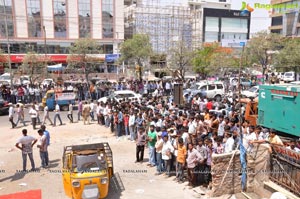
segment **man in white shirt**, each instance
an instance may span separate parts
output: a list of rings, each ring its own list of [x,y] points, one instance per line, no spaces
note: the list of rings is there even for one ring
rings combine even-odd
[[[53,123],[49,116],[49,110],[47,104],[44,108],[44,112],[42,125],[46,125],[45,124],[47,118],[52,126],[53,124]]]
[[[300,153],[300,149],[296,147],[296,141],[293,141],[289,144],[291,145],[287,147],[287,149],[292,150],[298,153]]]
[[[132,141],[134,141],[136,136],[135,135],[135,130],[134,132],[135,126],[135,114],[132,112],[131,111],[129,118],[128,127],[129,125],[130,139]]]
[[[225,143],[225,150],[224,148],[225,153],[231,153],[233,150],[234,144],[234,140],[232,136],[232,132],[230,131],[231,132],[227,132],[227,139]]]
[[[164,160],[166,170],[166,174],[169,178],[171,176],[170,171],[171,171],[171,167],[172,153],[174,153],[174,148],[171,143],[168,139],[168,136],[167,135],[163,137],[163,141],[164,141],[162,149],[162,160]]]
[[[34,131],[36,128],[38,114],[35,108],[35,105],[32,105],[31,109],[29,110],[29,114],[31,118],[32,124]]]
[[[15,111],[12,103],[9,103],[9,121],[11,122],[12,126],[13,129],[14,127],[15,129],[16,125],[13,120],[14,115]]]
[[[67,116],[71,123],[73,123],[73,105],[71,101],[69,101],[69,108]]]
[[[56,118],[58,118],[60,122],[60,126],[61,125],[63,124],[60,116],[60,108],[58,104],[56,102],[55,109],[54,124],[53,126],[56,126]]]
[[[40,137],[39,137],[37,146],[39,149],[41,161],[41,166],[42,168],[46,168],[47,156],[47,146],[48,148],[47,142],[47,138],[42,129],[40,129],[39,128],[38,133]]]
[[[92,121],[95,121],[94,116],[94,115],[96,111],[96,107],[93,101],[91,101],[90,106],[90,116]]]
[[[23,137],[20,138],[15,145],[16,147],[22,151],[23,167],[23,171],[26,171],[27,157],[28,154],[30,160],[32,169],[30,170],[35,170],[35,164],[33,158],[32,148],[37,141],[38,140],[32,137],[33,136],[28,136],[27,133],[27,129],[23,129],[22,131]],[[21,143],[21,147],[20,145]]]

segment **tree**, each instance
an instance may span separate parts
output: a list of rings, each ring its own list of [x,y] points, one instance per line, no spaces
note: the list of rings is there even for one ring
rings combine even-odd
[[[45,71],[46,67],[47,60],[44,55],[39,55],[34,52],[28,52],[25,56],[23,60],[22,65],[21,74],[25,74],[29,76],[31,86],[38,78],[39,78],[43,71],[43,68]]]
[[[192,61],[193,66],[193,70],[197,73],[198,73],[205,77],[212,71],[212,67],[211,69],[213,55],[218,47],[218,44],[216,43],[211,43],[213,44],[209,44],[203,45],[203,47],[197,50],[195,54],[195,56]]]
[[[120,62],[125,61],[129,61],[127,62],[137,64],[141,67],[144,63],[148,62],[149,59],[152,54],[152,49],[149,36],[145,34],[135,34],[132,39],[129,39],[122,43],[120,49],[121,57],[119,60]],[[140,80],[142,76],[140,71],[140,73]]]
[[[250,63],[254,64],[258,64],[262,66],[263,75],[264,75],[268,65],[270,65],[270,52],[276,51],[282,47],[281,40],[282,42],[281,36],[278,34],[272,33],[268,33],[265,31],[264,31],[256,33],[253,38],[248,42],[246,46],[245,53],[248,56]]]
[[[184,76],[187,69],[188,66],[189,68],[192,58],[193,60],[194,53],[195,52],[191,51],[187,44],[187,43],[182,40],[181,40],[177,42],[174,48],[171,48],[168,59],[169,64],[168,69],[172,71],[179,79],[184,80]]]
[[[294,70],[292,71],[298,72],[300,68],[300,40],[297,38],[293,39],[288,39],[284,42],[284,46],[279,52],[275,54],[277,56],[274,56],[274,64],[276,68],[282,68],[286,70],[284,71],[290,70]]]
[[[85,76],[87,83],[89,82],[89,78],[88,77],[89,73],[90,73],[95,70],[95,68],[99,62],[99,58],[97,58],[97,55],[93,56],[90,54],[97,54],[101,53],[101,49],[99,45],[97,44],[96,40],[89,38],[83,38],[75,41],[75,42],[70,48],[70,54],[67,59],[68,65],[71,68],[82,69],[85,75]]]
[[[225,68],[230,67],[230,68],[239,66],[239,61],[238,56],[235,55],[233,49],[231,48],[221,47],[217,47],[212,54],[210,58],[210,67],[215,69],[213,70],[216,70],[221,68]]]

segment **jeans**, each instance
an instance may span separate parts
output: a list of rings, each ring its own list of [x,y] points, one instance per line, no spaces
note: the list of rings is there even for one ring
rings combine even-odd
[[[110,116],[105,116],[105,126],[108,127],[110,126],[110,120],[111,122]]]
[[[23,165],[23,171],[27,170],[26,169],[27,160],[27,156],[28,154],[31,164],[32,170],[36,169],[35,168],[35,164],[33,158],[33,153],[27,153],[29,154],[22,153]]]
[[[73,114],[67,114],[67,116],[71,123],[73,123]]]
[[[32,122],[33,129],[35,130],[36,129],[37,119],[38,118],[31,118]]]
[[[11,123],[13,129],[16,125],[13,120],[13,117],[9,117],[9,120]]]
[[[129,134],[129,126],[125,126],[125,133],[127,137]]]
[[[60,115],[61,114],[55,114],[54,119],[54,127],[56,124],[56,118],[58,118],[60,122],[61,126],[62,125],[62,121]]]
[[[152,146],[149,145],[148,149],[149,147],[149,163],[153,166],[157,165],[156,164],[155,159],[155,148],[156,147]]]
[[[142,162],[143,161],[144,153],[144,145],[143,145],[138,146],[137,144],[136,149],[136,161],[138,162]]]
[[[184,164],[179,162],[177,162],[177,168],[176,177],[178,180],[183,181],[184,175]]]
[[[78,121],[80,121],[80,116],[82,115],[82,111],[78,111],[77,115],[78,117]]]
[[[123,123],[121,122],[117,124],[117,136],[120,137],[122,136],[122,131]]]
[[[40,151],[41,165],[43,167],[47,166],[46,165],[46,159],[47,155],[45,154],[48,152]]]
[[[173,160],[170,159],[168,160],[164,160],[166,169],[166,173],[170,178],[171,174],[170,172],[171,170],[171,161]]]
[[[196,181],[195,174],[195,168],[188,168],[187,171],[188,171],[188,175],[189,185],[191,186],[195,186],[196,184],[195,179]]]
[[[90,112],[90,116],[92,121],[94,121],[94,112],[92,112],[94,111]]]
[[[17,126],[19,122],[19,121],[23,123],[24,126],[26,126],[24,119],[22,116],[18,116],[18,118],[15,124],[15,126]]]
[[[45,154],[45,163],[47,167],[49,163],[49,158],[48,151],[46,151]]]
[[[131,141],[135,140],[135,132],[134,131],[135,127],[133,126],[129,126],[130,138]]]
[[[156,163],[157,173],[162,173],[163,171],[162,156],[162,154],[160,153],[156,153],[156,158],[157,162]]]
[[[43,118],[42,126],[43,125],[44,125],[46,121],[47,118],[49,120],[51,125],[53,124],[53,123],[50,118],[49,115],[45,115]]]

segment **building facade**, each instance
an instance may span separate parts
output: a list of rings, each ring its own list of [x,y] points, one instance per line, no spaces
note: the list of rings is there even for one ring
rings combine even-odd
[[[276,33],[282,34],[284,36],[300,36],[300,17],[299,13],[300,7],[300,1],[290,0],[271,0],[271,4],[272,14],[270,15],[271,19],[271,23],[270,30],[271,32]],[[264,5],[260,5],[261,8]]]
[[[124,17],[123,13],[124,5],[124,0],[0,0],[0,44],[2,50],[6,51],[7,47],[9,41],[11,54],[26,53],[29,49],[38,53],[59,54],[68,54],[68,48],[76,39],[89,37],[97,40],[102,47],[105,54],[119,53],[119,45],[124,39]],[[6,36],[6,26],[9,28]]]

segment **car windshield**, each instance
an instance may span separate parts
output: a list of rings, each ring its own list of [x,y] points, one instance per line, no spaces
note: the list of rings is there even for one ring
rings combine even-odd
[[[190,86],[191,91],[192,90],[196,90],[197,89],[199,85],[195,84],[194,84]]]
[[[257,91],[257,87],[253,87],[248,90],[251,92],[256,92]]]
[[[80,155],[76,156],[75,160],[76,162],[76,167],[74,168],[75,172],[92,172],[104,170],[106,169],[106,162],[104,158],[104,156],[98,156],[98,154],[95,154],[91,155]]]
[[[294,74],[290,73],[285,73],[285,76],[292,76]]]
[[[0,80],[10,80],[10,76],[8,76],[4,75],[6,76],[0,76]]]

